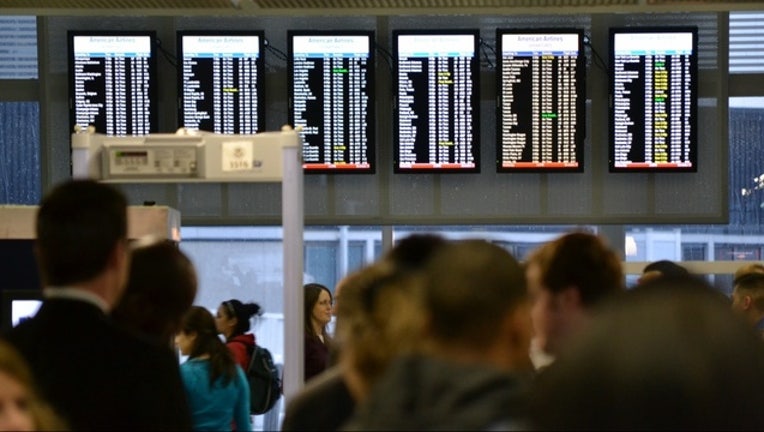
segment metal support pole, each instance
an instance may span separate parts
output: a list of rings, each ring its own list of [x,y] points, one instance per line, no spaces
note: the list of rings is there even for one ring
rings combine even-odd
[[[303,384],[304,378],[304,337],[303,333],[304,319],[303,271],[304,193],[303,174],[300,142],[297,138],[293,145],[283,148],[282,212],[284,258],[284,284],[283,288],[284,302],[284,371],[283,390],[286,402],[299,391]],[[297,134],[288,127],[288,130],[282,129],[283,133]]]

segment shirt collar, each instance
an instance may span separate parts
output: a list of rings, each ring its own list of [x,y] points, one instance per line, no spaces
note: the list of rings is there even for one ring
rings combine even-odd
[[[47,299],[67,299],[83,301],[95,305],[105,313],[109,313],[109,307],[105,300],[104,300],[99,296],[95,294],[76,287],[46,287],[43,291],[43,296]]]

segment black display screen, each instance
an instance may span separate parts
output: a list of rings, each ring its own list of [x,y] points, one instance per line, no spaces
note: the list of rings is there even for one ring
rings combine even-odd
[[[263,53],[264,41],[263,32],[210,32],[182,31],[178,34],[179,80],[179,123],[182,127],[224,134],[253,134],[264,130],[264,70]]]
[[[623,28],[610,30],[610,133],[609,166],[611,172],[646,171],[697,171],[697,28]]]
[[[157,131],[156,88],[156,60],[154,52],[155,32],[122,32],[116,33],[68,31],[70,103],[70,121],[72,128],[94,126],[97,132],[113,136],[144,135]]]
[[[497,171],[524,172],[565,171],[578,172],[583,170],[583,141],[585,137],[585,66],[583,48],[583,32],[579,30],[508,30],[498,29],[497,34],[497,80],[498,84],[497,129]]]
[[[290,31],[288,35],[289,43],[289,75],[290,103],[289,116],[295,128],[300,128],[303,141],[303,166],[306,173],[371,173],[375,172],[374,159],[373,72],[374,66],[373,45],[373,32],[302,32]]]
[[[396,69],[395,80],[396,84],[394,172],[480,172],[479,133],[479,91],[478,30],[448,31],[394,31],[393,38]]]

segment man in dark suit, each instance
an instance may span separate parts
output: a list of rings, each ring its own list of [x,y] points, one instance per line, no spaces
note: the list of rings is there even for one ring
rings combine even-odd
[[[107,315],[123,293],[129,266],[129,247],[127,237],[127,204],[123,195],[112,187],[87,180],[73,180],[60,185],[44,198],[39,210],[36,223],[36,253],[43,283],[45,300],[35,317],[20,324],[7,334],[7,339],[18,348],[30,365],[43,394],[74,430],[124,430],[191,429],[190,416],[179,374],[177,361],[170,350],[156,346],[130,335],[113,324]]]

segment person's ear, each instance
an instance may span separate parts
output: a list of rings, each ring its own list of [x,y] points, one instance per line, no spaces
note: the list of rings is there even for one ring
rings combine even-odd
[[[747,310],[751,308],[753,301],[752,297],[749,295],[744,295],[742,298],[741,306],[743,310]]]
[[[130,252],[129,245],[127,241],[118,241],[113,248],[109,256],[108,263],[110,267],[117,268],[124,266],[126,267],[129,266]]]

